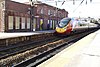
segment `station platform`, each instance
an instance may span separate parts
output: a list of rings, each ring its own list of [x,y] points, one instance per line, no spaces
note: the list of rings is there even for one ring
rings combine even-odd
[[[19,32],[15,33],[17,32],[11,33],[0,33],[0,39],[13,38],[14,37],[27,36],[40,34],[47,33],[54,33],[56,31],[54,30],[46,30],[44,31],[40,31],[28,32]]]
[[[90,35],[87,36],[77,42],[65,49],[54,56],[46,61],[37,66],[38,67],[100,67],[100,30],[99,30],[95,32],[90,34]]]

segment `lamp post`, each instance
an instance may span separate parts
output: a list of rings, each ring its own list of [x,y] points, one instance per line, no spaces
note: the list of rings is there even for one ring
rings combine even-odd
[[[34,21],[34,1],[33,0],[29,0],[30,4],[30,29],[31,31],[35,31],[35,25],[33,25],[33,23],[35,24],[35,22],[32,21]]]
[[[57,1],[55,1],[56,5],[56,18],[58,24],[58,10],[57,5]]]

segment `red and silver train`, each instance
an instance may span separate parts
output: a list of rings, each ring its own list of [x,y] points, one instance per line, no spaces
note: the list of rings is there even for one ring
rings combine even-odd
[[[61,20],[60,21],[57,25],[56,28],[56,33],[59,34],[68,35],[72,33],[73,31],[73,33],[84,32],[84,31],[93,29],[97,28],[97,25],[92,23],[87,22],[83,21],[85,22],[81,21],[78,20],[78,19],[64,18]]]

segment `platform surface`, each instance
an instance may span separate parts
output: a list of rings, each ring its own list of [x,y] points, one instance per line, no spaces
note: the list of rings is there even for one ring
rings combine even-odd
[[[89,35],[80,40],[67,48],[57,54],[51,58],[37,66],[38,67],[100,67],[100,30],[96,31],[96,32]]]
[[[11,33],[0,33],[0,39],[10,38],[14,37],[25,36],[33,35],[46,33],[53,33],[55,31],[53,30],[47,30],[45,31],[40,31],[28,32],[19,32],[15,33],[17,32]]]

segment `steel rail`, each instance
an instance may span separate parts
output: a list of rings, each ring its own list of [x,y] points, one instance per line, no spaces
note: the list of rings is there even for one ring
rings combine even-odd
[[[86,34],[76,38],[72,38],[72,40],[70,40],[62,44],[60,44],[60,45],[53,48],[42,53],[41,53],[38,55],[27,60],[18,64],[14,65],[14,67],[24,67],[22,66],[27,67],[29,66],[32,67],[32,66],[35,67],[39,64],[43,62],[56,54],[57,52],[56,53],[54,52],[59,50],[59,48],[61,48],[67,45],[68,47],[68,43],[69,44],[73,42],[75,42],[82,38],[90,33],[92,33],[90,32]],[[95,31],[91,31],[93,32]]]

